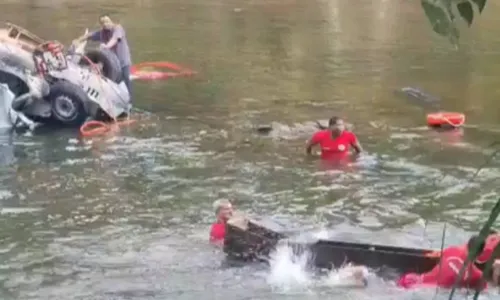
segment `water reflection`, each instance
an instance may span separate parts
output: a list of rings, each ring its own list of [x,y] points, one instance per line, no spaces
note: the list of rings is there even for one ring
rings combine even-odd
[[[11,165],[17,162],[17,159],[15,155],[15,151],[14,140],[15,132],[11,129],[7,129],[3,128],[5,129],[0,129],[0,166],[3,167]]]

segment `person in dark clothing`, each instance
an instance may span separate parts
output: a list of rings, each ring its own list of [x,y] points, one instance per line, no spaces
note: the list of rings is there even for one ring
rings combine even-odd
[[[102,27],[98,30],[86,34],[73,41],[73,44],[77,44],[85,40],[89,40],[101,42],[101,47],[104,48],[109,49],[116,54],[120,62],[122,70],[123,78],[129,92],[131,99],[132,97],[132,92],[130,76],[131,58],[130,50],[124,28],[119,24],[113,22],[109,16],[105,14],[99,17],[99,21]]]

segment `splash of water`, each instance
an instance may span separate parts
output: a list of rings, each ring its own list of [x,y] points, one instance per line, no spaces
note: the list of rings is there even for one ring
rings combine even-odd
[[[283,292],[299,291],[303,291],[308,289],[312,282],[311,276],[307,271],[307,265],[310,255],[308,251],[306,251],[298,256],[294,254],[292,248],[285,244],[280,244],[271,255],[270,264],[270,271],[267,280],[273,289]]]
[[[275,251],[271,254],[270,265],[270,273],[268,274],[267,281],[275,291],[283,293],[300,292],[304,292],[315,286],[332,287],[365,287],[367,278],[371,275],[367,267],[357,266],[347,265],[338,269],[331,270],[326,276],[320,277],[315,276],[311,269],[307,267],[312,255],[309,251],[305,251],[297,255],[294,253],[292,248],[285,243],[277,245]]]
[[[328,274],[321,282],[324,285],[332,287],[362,287],[366,285],[366,281],[369,275],[369,271],[367,267],[361,266],[347,265],[341,268],[331,270]]]

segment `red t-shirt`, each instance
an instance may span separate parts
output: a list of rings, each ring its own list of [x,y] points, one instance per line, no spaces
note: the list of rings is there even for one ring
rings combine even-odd
[[[481,264],[486,263],[492,255],[495,248],[500,241],[500,234],[491,234],[486,238],[485,243],[485,247],[482,253],[477,257],[476,261]]]
[[[349,152],[349,148],[358,140],[354,133],[347,131],[343,131],[337,138],[332,138],[331,131],[329,130],[323,130],[315,133],[310,141],[314,144],[319,144],[321,148],[321,159],[331,159],[342,158],[346,157]]]
[[[435,285],[446,288],[452,288],[468,255],[467,248],[463,246],[454,246],[443,250],[440,263],[435,266],[432,270],[426,273],[422,274],[409,273],[402,276],[398,282],[398,285],[405,288],[411,288],[420,285]],[[482,271],[476,267],[473,263],[470,263],[459,283],[459,287],[470,288],[474,288],[478,287],[482,289],[486,288],[486,282],[481,280],[482,275]]]
[[[224,240],[225,236],[225,224],[223,223],[217,222],[212,224],[210,234],[210,242],[213,243],[218,243]]]

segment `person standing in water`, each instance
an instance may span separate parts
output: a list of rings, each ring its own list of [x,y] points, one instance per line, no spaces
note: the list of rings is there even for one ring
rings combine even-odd
[[[212,224],[210,232],[210,240],[209,238],[210,243],[218,246],[222,246],[224,242],[225,234],[225,227],[228,220],[232,217],[233,213],[233,207],[230,201],[225,199],[221,199],[223,200],[218,200],[213,203],[213,207],[215,211],[216,218],[216,222]]]
[[[101,29],[88,33],[73,41],[74,45],[86,40],[90,40],[100,42],[102,48],[109,49],[115,53],[120,61],[123,79],[129,92],[131,99],[132,97],[131,81],[130,79],[131,57],[130,50],[124,28],[119,24],[114,23],[111,19],[109,15],[105,14],[99,17],[99,22],[101,26]]]
[[[308,155],[312,155],[312,147],[318,144],[321,148],[321,158],[325,160],[338,159],[344,158],[349,154],[351,146],[357,154],[361,153],[363,150],[355,134],[345,129],[344,121],[338,117],[332,117],[329,121],[327,129],[316,132],[308,142],[306,146],[306,151]]]

